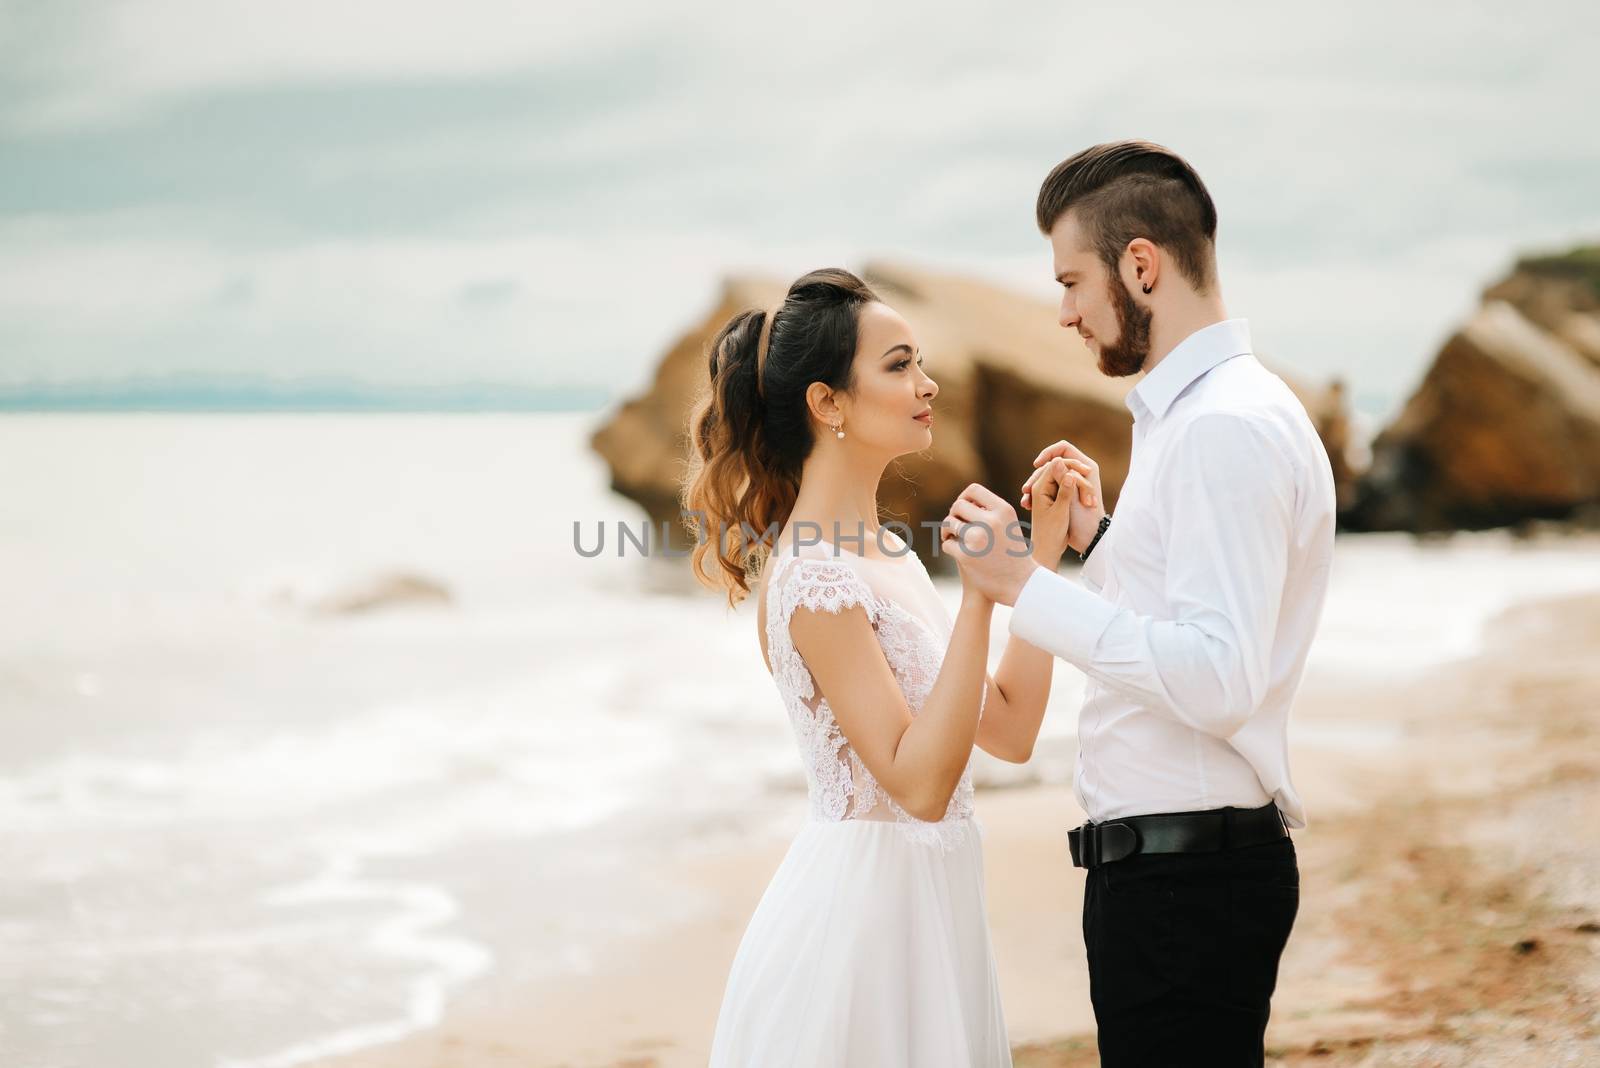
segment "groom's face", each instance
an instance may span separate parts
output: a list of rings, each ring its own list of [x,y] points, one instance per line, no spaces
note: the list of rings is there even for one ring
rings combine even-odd
[[[1063,327],[1075,330],[1096,357],[1100,372],[1110,377],[1125,377],[1141,371],[1148,356],[1152,311],[1137,302],[1128,287],[1085,242],[1074,213],[1068,211],[1050,231],[1054,275],[1063,288],[1058,320]]]

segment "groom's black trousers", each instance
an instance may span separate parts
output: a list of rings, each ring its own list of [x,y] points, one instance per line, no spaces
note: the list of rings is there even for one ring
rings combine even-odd
[[[1279,963],[1299,906],[1299,872],[1292,838],[1216,852],[1136,855],[1088,870],[1083,925],[1102,1068],[1193,1068],[1197,1066],[1262,1066],[1264,1059],[1264,1034]]]

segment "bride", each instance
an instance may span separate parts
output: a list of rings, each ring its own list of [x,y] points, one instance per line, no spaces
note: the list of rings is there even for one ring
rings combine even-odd
[[[736,604],[758,584],[758,640],[792,726],[808,782],[810,813],[756,908],[733,960],[713,1039],[712,1066],[856,1066],[926,1068],[1011,1065],[987,924],[981,839],[968,764],[974,744],[1007,762],[1026,762],[1040,730],[1054,657],[1012,637],[992,678],[986,669],[993,606],[963,574],[961,601],[953,622],[919,558],[878,519],[877,486],[889,462],[932,444],[931,403],[938,394],[909,325],[855,275],[826,268],[797,279],[776,309],[742,311],[709,344],[710,388],[689,419],[693,451],[682,503],[700,525],[692,569]],[[1034,491],[1032,555],[1054,569],[1064,549],[1071,492],[1056,483]],[[961,532],[949,518],[938,534],[944,545]]]

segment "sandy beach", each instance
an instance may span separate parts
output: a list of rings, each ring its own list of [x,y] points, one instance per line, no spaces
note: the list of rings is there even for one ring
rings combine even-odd
[[[1284,1065],[1580,1065],[1600,1062],[1600,849],[1600,755],[1593,742],[1600,717],[1600,676],[1591,655],[1600,642],[1600,596],[1517,605],[1494,620],[1484,652],[1398,685],[1303,690],[1295,713],[1301,721],[1377,727],[1372,745],[1296,749],[1296,780],[1313,807],[1311,826],[1296,834],[1303,875],[1302,909],[1282,969],[1268,1036],[1269,1063]],[[705,894],[704,916],[559,983],[508,988],[488,980],[453,1003],[439,1028],[397,1043],[322,1062],[324,1068],[450,1068],[493,1065],[670,1068],[704,1063],[727,969],[745,924],[784,848],[727,853],[683,867],[676,878]],[[1082,879],[1069,865],[1063,835],[1081,817],[1067,788],[1033,786],[980,792],[990,915],[1010,1030],[1018,1066],[1089,1066],[1097,1063],[1079,925]]]

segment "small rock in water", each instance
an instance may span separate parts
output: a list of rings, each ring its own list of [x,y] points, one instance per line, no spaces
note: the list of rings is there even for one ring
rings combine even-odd
[[[418,574],[405,572],[385,572],[327,595],[312,605],[312,613],[319,615],[343,615],[368,612],[383,608],[411,605],[447,605],[453,600],[450,590],[440,582]]]

